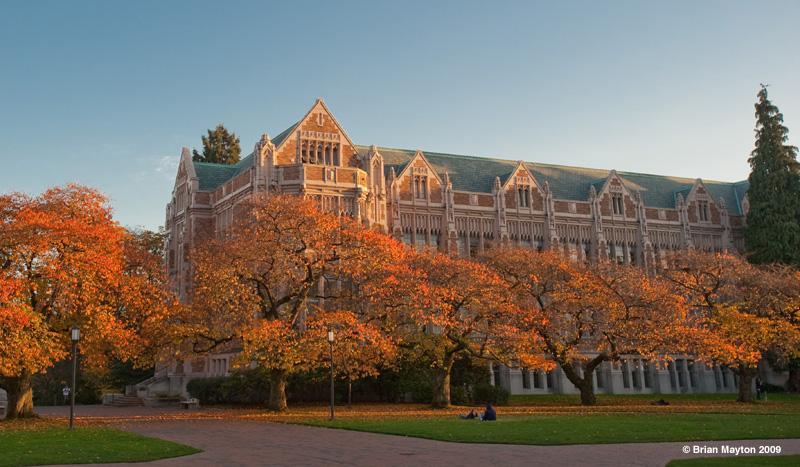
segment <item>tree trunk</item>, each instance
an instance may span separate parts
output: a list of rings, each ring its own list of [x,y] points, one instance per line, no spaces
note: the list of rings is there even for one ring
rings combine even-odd
[[[595,405],[597,402],[593,387],[593,374],[596,366],[593,366],[589,369],[585,369],[583,377],[580,377],[572,363],[559,363],[567,378],[580,391],[581,405]]]
[[[286,392],[286,384],[287,376],[285,371],[280,371],[274,370],[270,372],[270,389],[268,405],[268,409],[276,411],[283,411],[287,409]]]
[[[347,406],[350,407],[352,403],[352,380],[348,378],[348,389]]]
[[[10,419],[30,417],[34,416],[33,411],[32,388],[31,382],[32,377],[28,372],[23,372],[19,377],[7,377],[3,379],[4,387],[7,392],[7,418]]]
[[[737,372],[739,379],[739,385],[737,402],[750,403],[754,401],[752,386],[752,383],[757,371],[755,368],[745,367],[740,367]]]
[[[794,365],[789,368],[788,373],[788,377],[785,388],[787,392],[795,393],[800,392],[800,367]]]
[[[592,379],[585,380],[584,383],[578,387],[580,391],[581,401],[581,405],[595,405],[597,401],[596,396],[593,389]]]
[[[433,396],[432,406],[436,408],[446,408],[450,406],[450,380],[452,365],[452,360],[442,368],[436,369],[434,377]]]

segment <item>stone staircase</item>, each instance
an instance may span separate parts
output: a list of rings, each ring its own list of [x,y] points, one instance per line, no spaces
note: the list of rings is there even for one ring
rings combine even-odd
[[[122,407],[143,406],[145,402],[140,398],[136,396],[128,395],[114,395],[110,401],[107,405],[118,407]]]

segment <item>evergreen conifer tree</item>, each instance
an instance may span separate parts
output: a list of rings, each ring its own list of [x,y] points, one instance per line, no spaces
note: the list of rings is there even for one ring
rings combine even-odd
[[[208,130],[208,135],[202,137],[203,149],[202,155],[195,150],[193,152],[193,160],[199,162],[204,162],[233,165],[239,162],[241,152],[239,139],[236,135],[225,128],[222,124],[218,124],[214,130]]]
[[[797,160],[797,148],[786,144],[788,130],[783,124],[783,116],[777,107],[769,100],[766,86],[762,85],[755,108],[757,121],[755,129],[756,135],[755,147],[748,161],[751,166],[751,172],[749,177],[747,227],[745,233],[745,241],[748,258],[754,264],[777,263],[800,265],[800,165]]]

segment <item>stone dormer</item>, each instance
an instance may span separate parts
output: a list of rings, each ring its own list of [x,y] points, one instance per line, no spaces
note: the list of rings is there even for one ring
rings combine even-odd
[[[596,189],[601,215],[611,221],[623,221],[627,219],[635,219],[637,214],[634,195],[627,189],[623,180],[613,168],[604,180],[597,182],[593,185]]]

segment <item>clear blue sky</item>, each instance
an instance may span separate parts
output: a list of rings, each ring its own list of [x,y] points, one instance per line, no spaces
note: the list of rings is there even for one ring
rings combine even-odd
[[[3,2],[0,23],[0,192],[19,190],[35,193],[50,185],[74,181],[98,187],[111,197],[117,218],[125,225],[161,226],[181,146],[200,146],[200,134],[221,121],[240,136],[245,155],[262,132],[276,135],[301,116],[320,95],[357,143],[714,179],[739,180],[748,176],[746,159],[753,145],[753,104],[759,83],[770,83],[770,95],[784,113],[794,145],[800,134],[800,2],[607,1],[573,2],[408,1],[307,2],[49,1]]]

